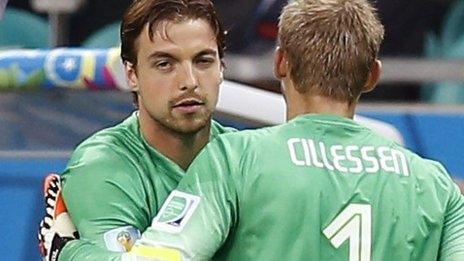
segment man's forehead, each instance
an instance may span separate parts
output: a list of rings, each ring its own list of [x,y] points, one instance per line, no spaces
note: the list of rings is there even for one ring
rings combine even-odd
[[[180,27],[184,26],[188,30],[197,29],[203,31],[204,34],[209,34],[212,40],[217,40],[213,30],[208,22],[203,19],[199,19],[187,18],[189,19],[175,20],[163,20],[156,23],[149,27],[149,24],[146,24],[142,33],[149,37],[152,42],[157,40],[172,41],[172,35],[174,34],[175,30],[179,31]],[[185,36],[189,36],[186,33]]]
[[[192,48],[196,49],[201,48],[207,48],[216,49],[218,48],[215,34],[210,27],[208,23],[201,20],[190,20],[181,22],[169,21],[153,25],[150,36],[150,29],[148,25],[146,25],[139,40],[139,48],[141,43],[148,47],[158,49],[164,49],[170,47],[176,47],[181,49],[188,48]]]

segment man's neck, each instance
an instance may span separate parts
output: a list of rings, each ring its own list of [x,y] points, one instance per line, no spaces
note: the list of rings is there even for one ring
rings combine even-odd
[[[357,102],[350,103],[345,101],[340,101],[332,99],[328,97],[317,95],[306,96],[306,95],[301,94],[299,95],[294,95],[293,97],[289,97],[287,103],[287,120],[290,120],[300,115],[313,113],[316,114],[327,114],[336,115],[353,119],[356,105]]]
[[[155,121],[145,112],[140,111],[139,116],[140,127],[143,137],[147,140],[148,144],[165,156],[170,159],[178,165],[184,170],[186,170],[196,156],[207,143],[209,139],[210,135],[211,122],[198,132],[191,134],[186,134],[175,132],[169,129]]]

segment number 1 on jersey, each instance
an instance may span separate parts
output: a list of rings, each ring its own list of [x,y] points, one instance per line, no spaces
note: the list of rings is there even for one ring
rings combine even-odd
[[[370,261],[371,257],[371,206],[363,204],[350,204],[324,229],[323,233],[330,241],[335,248],[339,248],[341,244],[347,240],[349,241],[349,261]]]

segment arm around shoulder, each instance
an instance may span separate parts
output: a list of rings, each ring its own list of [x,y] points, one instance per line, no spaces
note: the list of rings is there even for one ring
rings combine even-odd
[[[140,234],[139,230],[148,226],[150,217],[144,206],[145,198],[135,168],[131,162],[113,151],[105,150],[104,153],[97,154],[93,153],[87,153],[88,156],[71,160],[64,174],[63,196],[72,220],[80,234],[81,238],[63,249],[63,256],[84,258],[90,256],[106,255],[107,258],[114,256],[114,252],[126,252],[130,246],[122,245],[118,240],[118,234],[124,230],[130,234],[133,242]]]
[[[447,205],[444,222],[444,225],[440,250],[440,256],[439,260],[453,261],[464,260],[464,197],[461,193],[457,185],[453,183],[451,186],[451,193],[449,201]]]

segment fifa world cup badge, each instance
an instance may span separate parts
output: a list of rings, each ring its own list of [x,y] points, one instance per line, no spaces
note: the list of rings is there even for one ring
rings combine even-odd
[[[130,226],[126,226],[124,227],[120,227],[109,231],[104,234],[104,238],[107,249],[114,252],[126,252],[130,251],[136,240],[140,239],[141,235],[140,231],[134,227]]]
[[[130,251],[130,250],[132,246],[132,240],[131,235],[130,233],[126,231],[121,231],[117,236],[117,240],[123,247],[126,252]]]

